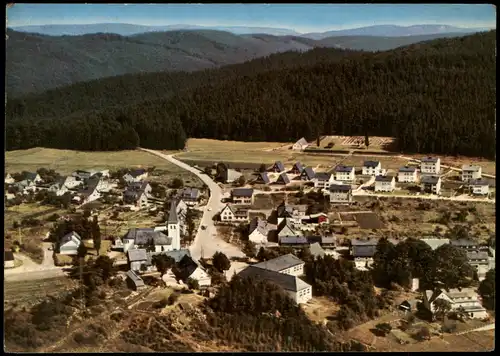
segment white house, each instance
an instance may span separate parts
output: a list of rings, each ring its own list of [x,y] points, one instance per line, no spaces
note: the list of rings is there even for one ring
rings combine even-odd
[[[350,185],[340,184],[333,184],[329,186],[328,191],[329,199],[331,204],[348,204],[352,202],[352,189]]]
[[[362,168],[362,174],[365,175],[378,176],[382,174],[381,162],[377,161],[365,161]]]
[[[417,170],[415,167],[405,166],[398,169],[398,182],[407,183],[413,183],[417,182]]]
[[[441,178],[438,176],[427,175],[429,176],[422,176],[421,179],[422,191],[426,193],[434,194],[439,195],[441,191]]]
[[[177,279],[187,283],[188,279],[192,278],[198,282],[200,288],[205,288],[211,286],[211,277],[199,263],[191,258],[189,255],[185,255],[176,265],[172,270],[172,271]]]
[[[467,251],[467,258],[470,265],[476,269],[479,281],[484,280],[486,274],[490,269],[490,257],[487,251],[479,251]]]
[[[265,244],[268,242],[269,226],[268,221],[255,217],[250,221],[249,230],[249,241],[259,244]]]
[[[338,181],[344,181],[351,182],[355,181],[355,168],[351,166],[346,166],[340,165],[336,167],[335,168],[335,179]]]
[[[390,192],[394,191],[395,187],[395,178],[392,176],[376,176],[375,181],[375,192]]]
[[[248,221],[248,209],[238,209],[232,208],[228,203],[222,210],[220,213],[220,218],[222,222],[241,222]]]
[[[231,194],[232,200],[234,204],[245,204],[249,205],[253,204],[254,190],[250,188],[234,188],[236,189],[232,189]]]
[[[463,165],[462,167],[462,171],[461,178],[463,182],[468,182],[472,180],[476,180],[481,179],[482,175],[482,170],[481,166],[473,165]]]
[[[335,182],[333,174],[325,172],[317,172],[313,180],[314,182],[314,187],[317,188],[324,189],[328,189],[330,185],[334,182]]]
[[[489,182],[484,179],[480,178],[478,179],[474,179],[469,181],[469,186],[470,190],[473,195],[488,195],[489,193]]]
[[[275,271],[257,267],[253,265],[242,270],[238,275],[242,278],[253,278],[261,280],[265,280],[271,283],[281,286],[286,293],[298,304],[306,303],[312,299],[312,286],[300,279],[299,277],[289,274],[280,273]]]
[[[142,272],[140,271],[148,272],[153,270],[151,259],[151,255],[147,253],[146,249],[138,249],[134,248],[127,251],[127,258],[129,265],[130,270],[137,272]]]
[[[426,308],[433,313],[436,311],[435,306],[435,302],[439,299],[447,300],[451,305],[451,310],[463,309],[466,314],[471,318],[477,318],[481,319],[489,316],[486,310],[480,303],[477,293],[471,288],[464,288],[462,289],[450,289],[449,291],[443,290],[431,291],[433,290],[426,290],[423,295],[423,303]]]
[[[77,233],[73,231],[63,236],[59,241],[59,252],[60,254],[69,255],[77,255],[78,248],[82,242],[82,240],[78,233]]]
[[[61,181],[51,185],[48,189],[48,191],[55,193],[57,196],[61,196],[65,194],[65,193],[69,191],[69,189],[64,185],[62,181]]]
[[[4,182],[7,184],[11,184],[15,182],[15,179],[8,173],[5,174]]]
[[[79,179],[78,177],[72,176],[68,176],[64,178],[63,183],[68,189],[72,189],[77,187],[83,184],[83,180]]]
[[[306,216],[308,206],[304,204],[295,205],[291,205],[287,204],[283,201],[276,209],[277,215],[277,224],[280,225],[282,221],[286,219],[296,224],[301,224],[302,219]]]
[[[286,254],[270,260],[255,264],[252,266],[256,267],[277,272],[284,274],[288,274],[294,276],[300,276],[304,274],[304,268],[305,262],[301,260],[297,257],[292,254]]]
[[[123,178],[127,183],[135,182],[139,182],[147,178],[148,174],[147,170],[143,169],[134,169],[124,175]]]
[[[439,175],[441,170],[440,163],[440,158],[430,157],[423,157],[421,160],[421,167],[420,169],[422,174]]]
[[[295,150],[303,150],[309,146],[308,142],[306,141],[304,137],[300,138],[294,145],[293,143],[292,149]]]

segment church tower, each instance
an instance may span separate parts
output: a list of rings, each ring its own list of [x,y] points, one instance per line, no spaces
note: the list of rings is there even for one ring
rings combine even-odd
[[[167,229],[168,235],[172,240],[172,248],[175,250],[180,250],[180,227],[179,220],[177,214],[176,206],[175,201],[172,201],[167,221]]]

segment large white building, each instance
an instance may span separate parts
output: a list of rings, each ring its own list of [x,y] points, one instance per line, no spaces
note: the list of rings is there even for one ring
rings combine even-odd
[[[378,176],[382,174],[382,170],[381,163],[378,161],[365,161],[362,168],[362,174],[365,175]]]
[[[414,167],[405,166],[398,169],[398,182],[407,183],[413,183],[417,182],[417,169]]]
[[[355,181],[355,168],[351,166],[346,166],[340,165],[336,167],[335,168],[335,179],[338,181],[352,182]]]
[[[451,306],[451,310],[458,310],[459,308],[464,310],[470,318],[477,318],[481,319],[489,316],[486,310],[480,303],[477,293],[471,288],[464,288],[462,289],[450,289],[449,291],[443,290],[431,291],[433,290],[426,290],[423,295],[423,303],[426,308],[433,313],[436,311],[435,302],[439,299],[447,300]]]
[[[475,195],[488,195],[489,193],[489,182],[486,180],[481,178],[479,179],[474,179],[469,181],[468,183],[472,194]]]
[[[420,169],[422,174],[437,175],[439,175],[441,171],[440,162],[440,158],[430,157],[423,157],[421,160],[421,167]]]
[[[395,178],[392,176],[376,176],[375,181],[375,192],[390,192],[394,191],[395,187]]]
[[[298,275],[303,274],[303,270],[304,262],[294,256],[289,254],[284,256],[247,267],[238,274],[242,278],[254,278],[271,282],[281,286],[283,289],[297,304],[306,303],[312,298],[312,286],[300,279]]]
[[[462,171],[461,178],[463,182],[468,182],[472,180],[474,180],[481,179],[482,175],[482,169],[480,166],[472,165],[463,165],[462,167]]]

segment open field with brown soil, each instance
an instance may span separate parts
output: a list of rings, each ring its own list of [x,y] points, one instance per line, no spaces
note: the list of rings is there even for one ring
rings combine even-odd
[[[354,215],[354,217],[356,221],[361,229],[383,229],[384,225],[380,220],[377,214],[373,213],[359,213]]]
[[[315,297],[307,303],[302,305],[302,308],[310,319],[315,322],[321,323],[327,318],[337,313],[340,308],[338,304],[332,301],[327,297]]]

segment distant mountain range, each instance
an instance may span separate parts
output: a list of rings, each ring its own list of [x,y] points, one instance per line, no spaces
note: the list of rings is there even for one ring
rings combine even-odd
[[[210,27],[186,24],[182,24],[161,26],[154,26],[114,23],[101,23],[99,24],[65,25],[49,25],[17,26],[9,28],[17,31],[43,34],[52,36],[71,35],[71,36],[95,33],[114,33],[124,36],[128,36],[141,33],[173,31],[180,30],[214,30],[225,31],[240,35],[245,34],[268,34],[278,36],[299,36],[314,39],[321,39],[333,36],[371,36],[394,37],[424,35],[448,33],[461,33],[465,34],[490,30],[486,28],[462,28],[446,25],[415,25],[406,27],[393,25],[378,25],[358,28],[317,33],[300,33],[290,29],[282,28],[255,27],[235,26],[214,26]]]
[[[169,71],[193,71],[220,67],[226,65],[240,63],[256,58],[287,51],[306,51],[319,47],[373,51],[382,51],[438,38],[463,36],[463,33],[445,33],[428,35],[397,37],[355,36],[343,36],[314,39],[294,35],[276,36],[268,34],[245,34],[239,35],[229,32],[210,30],[175,30],[164,32],[149,32],[126,36],[110,33],[98,33],[73,36],[52,36],[14,31],[9,29],[7,33],[6,50],[6,88],[9,96],[17,96],[29,93],[34,93],[74,83],[127,74]]]

